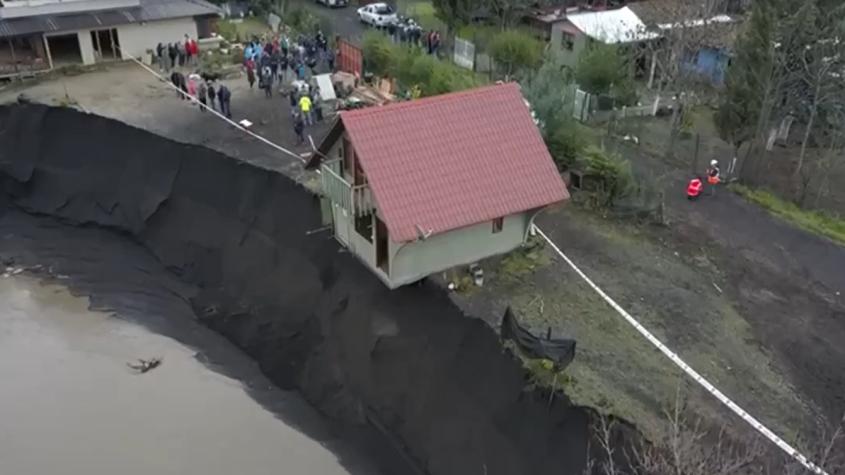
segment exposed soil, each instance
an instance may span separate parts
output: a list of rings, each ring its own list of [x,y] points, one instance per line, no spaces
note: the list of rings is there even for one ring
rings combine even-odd
[[[669,229],[634,226],[597,218],[573,208],[542,216],[539,224],[594,280],[721,389],[788,440],[811,439],[818,426],[838,420],[845,408],[843,337],[843,302],[839,292],[845,291],[845,256],[841,247],[784,224],[727,192],[689,204],[682,192],[690,172],[691,140],[680,141],[678,158],[668,161],[649,152],[662,151],[663,138],[637,133],[637,124],[630,131],[643,137],[642,147],[621,146],[620,151],[633,161],[638,172],[652,177],[665,193]],[[502,269],[487,263],[486,287],[456,298],[461,307],[497,326],[503,307],[509,302],[540,331],[551,325],[558,333],[578,337],[578,353],[564,387],[574,400],[633,420],[647,432],[663,430],[663,410],[685,379],[547,250],[524,261],[511,259]],[[263,168],[280,171],[304,183],[314,180],[299,165],[174,99],[166,89],[131,67],[66,80],[71,93],[88,109],[184,142],[200,143]],[[283,144],[291,144],[285,104],[278,97],[268,102],[237,89],[244,86],[234,82],[233,107],[255,122],[258,131]],[[692,387],[685,390],[694,409],[716,424],[724,422],[740,431],[744,424]],[[49,100],[62,97],[63,84],[56,82],[31,87],[32,96]],[[702,143],[699,167],[725,150],[715,142]],[[185,251],[189,261],[204,253],[218,255],[206,244]],[[228,202],[229,188],[216,186],[219,202]],[[666,125],[658,121],[642,125],[664,134]],[[174,269],[190,276],[193,270],[174,265]],[[334,247],[328,254],[348,259]],[[15,94],[0,94],[0,101],[13,99]],[[286,201],[281,207],[297,206]]]
[[[62,219],[66,224],[49,223],[53,233],[32,237],[44,249],[71,224],[107,227],[142,246],[194,291],[189,300],[201,321],[226,336],[258,362],[263,373],[282,388],[298,388],[309,401],[338,421],[378,426],[424,470],[434,475],[480,473],[495,475],[581,473],[586,462],[593,410],[573,405],[565,398],[526,390],[527,375],[520,362],[502,348],[494,331],[485,322],[464,315],[441,289],[426,284],[390,291],[326,234],[305,234],[322,226],[315,197],[280,174],[250,166],[203,147],[180,144],[115,121],[62,108],[10,106],[0,109],[0,192],[14,207]],[[104,273],[87,277],[96,281],[95,299],[109,297],[113,279]],[[104,262],[114,273],[135,262],[117,256]],[[142,287],[136,295],[116,294],[127,306],[149,297]],[[69,266],[87,266],[86,253],[67,253]],[[8,221],[10,232],[28,232]],[[7,211],[3,219],[14,219],[18,211]],[[76,244],[96,246],[98,242],[82,240]]]

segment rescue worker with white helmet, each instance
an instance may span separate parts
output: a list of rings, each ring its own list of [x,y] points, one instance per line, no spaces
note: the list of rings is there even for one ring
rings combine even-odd
[[[714,159],[710,161],[710,166],[707,170],[707,178],[708,184],[713,185],[717,185],[720,181],[720,170],[718,162],[719,161]]]

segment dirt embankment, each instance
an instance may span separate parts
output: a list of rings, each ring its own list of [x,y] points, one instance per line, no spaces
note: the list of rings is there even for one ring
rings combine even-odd
[[[308,400],[332,417],[359,422],[374,421],[388,430],[430,474],[581,474],[585,464],[592,412],[558,397],[550,406],[548,396],[525,391],[526,375],[519,363],[501,349],[496,333],[481,320],[464,316],[440,290],[425,286],[389,291],[324,233],[305,234],[322,226],[316,198],[281,175],[249,166],[206,148],[180,144],[112,120],[67,109],[17,105],[0,108],[0,195],[26,211],[58,217],[71,223],[104,226],[126,233],[149,249],[163,265],[200,290],[192,303],[200,320],[226,336],[259,362],[263,372],[283,388],[298,388]]]

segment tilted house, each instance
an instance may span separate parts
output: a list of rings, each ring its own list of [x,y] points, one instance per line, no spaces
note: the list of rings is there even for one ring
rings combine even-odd
[[[391,288],[414,282],[434,273],[512,250],[525,242],[535,216],[546,206],[568,199],[568,194],[517,85],[502,84],[380,107],[343,112],[318,148],[325,214],[331,220],[336,238],[370,268]]]

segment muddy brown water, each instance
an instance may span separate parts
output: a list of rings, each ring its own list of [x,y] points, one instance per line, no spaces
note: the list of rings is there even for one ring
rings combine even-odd
[[[57,473],[94,475],[103,474],[221,474],[244,473],[257,474],[286,473],[332,475],[349,474],[332,452],[267,411],[246,393],[240,382],[213,371],[195,358],[195,351],[174,340],[109,314],[89,310],[88,298],[73,296],[61,285],[43,285],[35,279],[22,274],[0,278],[0,421],[0,473],[23,475]],[[125,363],[154,356],[164,358],[162,366],[145,374],[134,374]],[[314,410],[289,396],[298,411]]]

